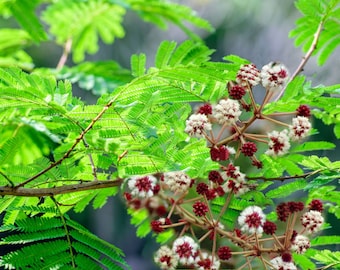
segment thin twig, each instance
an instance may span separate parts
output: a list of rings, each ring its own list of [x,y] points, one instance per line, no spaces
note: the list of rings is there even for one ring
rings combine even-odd
[[[96,117],[92,119],[91,123],[86,127],[76,139],[74,143],[71,147],[64,155],[64,156],[55,162],[50,164],[49,166],[30,178],[23,182],[14,187],[19,188],[24,186],[32,181],[36,179],[50,170],[60,164],[66,159],[67,159],[78,144],[81,140],[82,141],[85,135],[94,125],[102,116],[112,105],[114,101],[115,100],[111,100],[102,110]]]
[[[72,40],[71,38],[67,40],[64,46],[63,54],[61,56],[58,63],[56,68],[59,69],[61,69],[65,64],[67,60],[69,54],[72,48]]]
[[[289,176],[275,177],[270,178],[262,176],[252,177],[246,177],[247,180],[256,180],[271,181],[275,180],[279,181],[283,181],[291,179],[300,178],[306,178],[319,172],[320,172],[320,170],[316,170],[318,171],[315,171],[307,173],[300,175]]]
[[[297,75],[301,72],[308,61],[312,54],[315,50],[320,37],[321,32],[323,28],[324,22],[324,20],[321,20],[319,24],[317,29],[314,35],[314,38],[310,47],[306,54],[302,59],[299,65],[291,77],[286,85],[281,91],[275,100],[276,101],[280,99],[289,83],[293,81]]]

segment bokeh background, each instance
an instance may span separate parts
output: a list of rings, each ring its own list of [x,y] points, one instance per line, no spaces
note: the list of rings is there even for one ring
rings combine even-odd
[[[234,54],[250,60],[256,64],[259,68],[271,61],[279,61],[283,63],[293,72],[300,62],[303,55],[300,48],[294,47],[294,40],[289,38],[287,33],[294,28],[294,22],[300,15],[294,6],[294,0],[248,0],[244,1],[236,0],[183,0],[175,2],[192,7],[200,16],[210,21],[215,29],[213,33],[201,31],[196,31],[210,48],[217,50],[213,55],[213,60],[221,61],[223,56]],[[109,199],[108,203],[102,208],[98,210],[93,210],[90,205],[83,214],[72,214],[73,218],[79,221],[97,235],[119,247],[125,252],[127,260],[134,270],[150,270],[159,269],[152,263],[152,254],[159,247],[151,237],[139,240],[135,235],[135,228],[131,225],[122,200],[118,197]],[[152,66],[155,53],[162,40],[172,40],[180,42],[187,38],[181,30],[172,25],[164,31],[151,24],[141,21],[137,14],[127,12],[124,23],[126,35],[123,39],[117,40],[111,45],[101,44],[99,53],[87,57],[88,61],[107,60],[115,60],[124,67],[129,68],[131,54],[144,52],[148,58],[147,66]],[[318,68],[315,57],[310,60],[304,70],[304,74],[313,81],[313,86],[321,84],[327,85],[339,83],[340,53],[339,47],[324,66]],[[62,48],[58,47],[51,42],[38,47],[33,46],[27,50],[32,55],[37,67],[55,67],[62,53]],[[88,91],[81,90],[74,86],[74,94],[91,104],[95,102],[97,98]],[[315,121],[316,128],[326,130],[322,139],[339,144],[332,132],[331,128],[323,126],[321,122]],[[339,160],[339,153],[327,151],[319,154],[327,156],[332,160]],[[70,61],[66,65],[73,65]],[[337,233],[340,234],[339,228]]]

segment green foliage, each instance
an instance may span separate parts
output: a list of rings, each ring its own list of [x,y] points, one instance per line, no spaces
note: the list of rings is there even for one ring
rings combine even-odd
[[[330,56],[333,51],[340,45],[340,25],[339,21],[340,17],[340,0],[300,0],[295,3],[297,8],[304,16],[296,21],[297,27],[290,32],[290,37],[296,38],[295,43],[296,46],[302,46],[304,52],[307,52],[312,44],[314,39],[314,35],[318,30],[320,26],[321,34],[314,54],[319,54],[318,59],[318,64],[323,65]]]
[[[124,269],[129,268],[118,248],[100,239],[67,216],[67,211],[82,212],[90,205],[95,209],[102,207],[108,199],[126,188],[126,179],[133,176],[152,174],[158,176],[163,172],[183,170],[192,178],[200,182],[212,184],[207,180],[210,171],[220,169],[219,163],[211,160],[209,145],[205,140],[190,137],[184,132],[189,115],[202,103],[214,103],[228,96],[227,84],[235,79],[240,66],[251,62],[236,55],[225,56],[221,62],[211,61],[213,50],[205,45],[187,24],[210,31],[212,27],[208,22],[196,16],[189,7],[162,0],[68,0],[47,1],[12,0],[0,2],[0,15],[13,16],[22,29],[0,28],[0,186],[0,212],[3,216],[0,232],[4,235],[0,243],[4,247],[10,246],[15,250],[0,256],[0,265],[6,268],[33,269]],[[313,136],[324,131],[313,128],[311,140],[292,142],[290,152],[282,156],[270,157],[260,148],[257,154],[264,167],[247,171],[246,177],[250,190],[240,196],[220,196],[209,202],[211,214],[230,230],[234,229],[240,212],[249,206],[256,205],[271,211],[277,202],[303,191],[306,205],[314,199],[325,201],[325,211],[340,220],[339,178],[340,163],[320,155],[320,151],[332,150],[337,146],[323,138],[320,142]],[[156,52],[153,65],[148,62],[149,57],[142,53],[131,56],[130,71],[112,60],[94,62],[83,61],[87,53],[93,54],[99,51],[99,39],[110,45],[117,38],[124,37],[123,19],[127,11],[135,12],[144,20],[165,29],[168,22],[175,24],[191,38],[179,44],[173,41],[163,41]],[[303,15],[290,35],[296,38],[295,44],[307,52],[311,47],[318,26],[323,25],[314,52],[318,56],[318,64],[323,65],[340,42],[339,31],[340,11],[339,0],[298,0],[295,5]],[[314,87],[303,75],[298,75],[288,84],[281,98],[264,106],[264,117],[276,113],[296,114],[296,110],[302,103],[312,107],[312,115],[327,125],[332,125],[336,138],[340,138],[339,85]],[[65,48],[57,68],[34,68],[33,61],[25,49],[34,44],[38,46],[49,39]],[[315,269],[319,263],[335,269],[339,268],[339,251],[309,249],[305,254],[294,254],[294,261],[303,269]],[[127,212],[131,215],[131,223],[137,227],[136,236],[143,237],[151,233],[150,223],[155,217],[149,209],[130,207]],[[72,93],[73,83],[99,97],[97,101],[87,104]],[[339,236],[320,235],[311,240],[312,248],[340,242]],[[174,229],[157,234],[156,241],[167,245],[178,232]],[[239,150],[234,158],[244,172],[249,163],[239,158]],[[71,53],[77,65],[67,66],[62,60]],[[188,198],[195,202],[196,191],[189,191]],[[266,219],[276,221],[276,214],[272,211]],[[34,196],[34,191],[45,191],[44,196]],[[183,202],[184,212],[192,206]],[[48,25],[45,32],[40,19]],[[113,184],[105,189],[99,185]],[[87,185],[95,188],[79,189]],[[192,216],[196,223],[200,219]],[[172,204],[172,197],[167,203]]]
[[[127,265],[120,250],[112,245],[100,239],[91,233],[79,224],[64,216],[47,218],[43,217],[26,218],[17,220],[13,225],[3,225],[0,229],[1,232],[12,233],[2,239],[1,245],[21,245],[13,251],[8,252],[0,257],[0,266],[8,268],[14,268],[24,269],[32,267],[39,269],[47,268],[45,269],[68,267],[83,269],[89,269],[88,266],[91,265],[97,269],[126,269]],[[40,208],[39,211],[43,212],[44,208]],[[35,207],[34,211],[38,210]],[[25,211],[25,209],[20,210]]]

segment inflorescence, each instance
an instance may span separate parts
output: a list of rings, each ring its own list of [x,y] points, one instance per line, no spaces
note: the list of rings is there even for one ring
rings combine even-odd
[[[324,221],[322,216],[323,206],[321,200],[313,200],[306,206],[301,202],[281,202],[276,208],[277,221],[269,220],[261,207],[254,205],[247,206],[239,213],[234,229],[226,229],[222,221],[232,199],[241,196],[254,189],[254,183],[249,184],[247,177],[234,162],[242,152],[244,157],[250,159],[252,165],[259,169],[263,166],[258,157],[261,153],[271,156],[282,156],[288,152],[292,143],[307,137],[311,129],[310,117],[311,113],[308,106],[300,104],[289,123],[278,120],[284,113],[263,114],[263,108],[275,94],[282,91],[288,81],[288,69],[280,63],[270,62],[259,71],[253,63],[241,66],[235,81],[228,83],[226,97],[219,100],[217,104],[204,104],[186,120],[185,131],[189,136],[207,140],[211,160],[219,163],[220,170],[209,171],[207,179],[192,179],[183,171],[168,172],[156,175],[130,177],[127,181],[125,196],[128,206],[134,209],[146,208],[153,219],[150,224],[152,231],[157,234],[169,229],[176,230],[177,236],[170,246],[164,245],[156,252],[154,260],[162,270],[172,270],[178,267],[188,269],[217,270],[236,262],[235,256],[242,255],[248,261],[241,268],[250,267],[251,260],[259,258],[266,269],[297,269],[293,261],[292,253],[304,253],[310,246],[309,236],[322,228]],[[266,134],[251,133],[251,127],[257,120],[266,121],[275,129],[266,131]],[[266,90],[262,103],[258,106],[253,95],[253,86],[261,85]],[[217,214],[213,209],[213,199],[223,199],[224,204]],[[285,224],[285,230],[278,234],[278,228]],[[287,117],[293,113],[286,113]]]

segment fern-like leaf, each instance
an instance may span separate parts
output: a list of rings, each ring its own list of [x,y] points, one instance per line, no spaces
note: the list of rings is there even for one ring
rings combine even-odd
[[[14,1],[9,1],[9,8],[12,14],[20,24],[29,34],[33,39],[33,40],[37,42],[47,40],[47,35],[44,30],[42,25],[39,20],[35,14],[35,10],[37,6],[40,2],[39,0],[16,0]]]
[[[72,48],[74,61],[78,62],[84,59],[86,53],[96,53],[98,50],[98,35],[106,43],[112,43],[116,37],[121,39],[125,33],[121,24],[125,13],[125,9],[118,5],[99,0],[91,1],[82,1],[78,0],[70,2],[71,1],[63,0],[50,5],[43,15],[43,19],[51,26],[50,30],[56,37],[58,43],[63,44],[68,40],[72,40]]]
[[[340,22],[339,24],[340,16],[340,0],[300,0],[296,2],[296,6],[304,16],[296,21],[296,28],[290,32],[290,37],[296,37],[295,44],[297,46],[303,45],[303,52],[307,52],[311,46],[318,28],[321,23],[322,25],[322,30],[315,50],[315,54],[319,54],[318,59],[318,64],[323,65],[332,53],[340,44]]]
[[[66,216],[62,217],[47,218],[37,217],[31,218],[27,217],[16,221],[15,225],[9,226],[3,226],[1,232],[11,232],[11,235],[2,238],[0,245],[16,245],[15,250],[0,256],[0,265],[10,267],[21,268],[33,267],[36,269],[49,269],[57,267],[60,269],[66,268],[93,269],[124,269],[129,269],[123,257],[121,250],[92,234],[81,225],[71,220]],[[70,250],[74,250],[78,253],[75,254]]]

